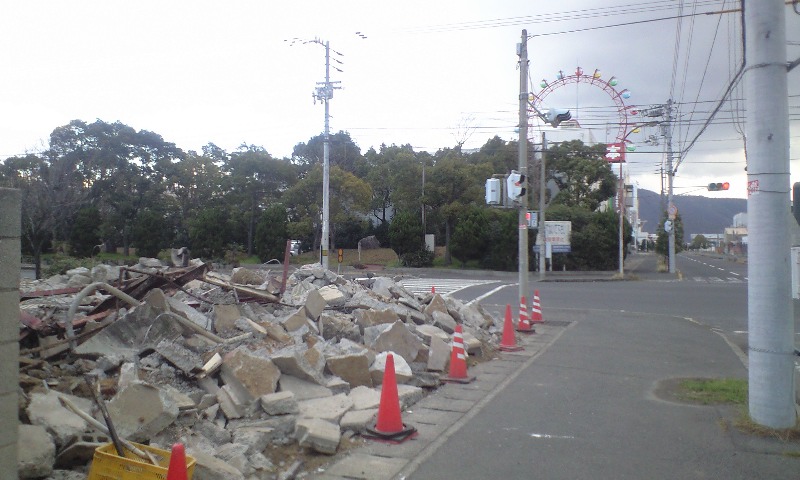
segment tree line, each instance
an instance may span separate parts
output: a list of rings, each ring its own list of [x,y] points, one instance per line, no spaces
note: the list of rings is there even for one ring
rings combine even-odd
[[[120,123],[73,121],[52,131],[46,151],[7,158],[0,165],[0,185],[22,190],[23,253],[33,257],[38,269],[43,253],[67,249],[74,256],[85,257],[101,251],[130,253],[132,247],[141,256],[155,256],[168,247],[189,246],[194,256],[216,260],[232,249],[267,260],[282,257],[287,238],[301,240],[304,250],[319,248],[321,235],[323,135],[298,143],[289,158],[275,158],[263,147],[244,144],[230,153],[209,142],[199,151],[184,151],[155,132],[135,129]],[[346,131],[330,135],[330,216],[331,248],[355,248],[359,239],[374,234],[384,246],[392,246],[406,265],[429,265],[433,258],[423,250],[423,233],[433,233],[446,252],[445,263],[457,262],[495,269],[515,270],[517,259],[517,211],[490,208],[484,204],[484,181],[496,173],[507,173],[518,166],[518,142],[492,138],[476,152],[464,152],[460,146],[442,148],[435,153],[415,152],[410,145],[384,145],[363,152]],[[617,262],[617,214],[600,206],[615,196],[617,180],[604,158],[605,148],[571,140],[552,147],[547,154],[548,219],[573,221],[572,254],[556,256],[554,266],[575,269],[612,269]],[[530,156],[531,185],[538,185],[538,160]],[[534,206],[539,194],[532,188],[528,193]],[[531,229],[530,245],[537,232]]]

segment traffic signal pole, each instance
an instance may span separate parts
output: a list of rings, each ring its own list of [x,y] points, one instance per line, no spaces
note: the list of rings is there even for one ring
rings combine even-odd
[[[794,375],[794,318],[791,288],[789,213],[790,184],[788,102],[788,77],[784,2],[780,0],[746,1],[744,15],[745,47],[747,67],[745,80],[746,122],[746,145],[748,192],[748,310],[749,412],[752,419],[759,424],[773,428],[788,428],[796,425]]]
[[[529,189],[528,188],[528,89],[528,74],[527,29],[522,31],[518,54],[520,59],[519,67],[520,72],[519,115],[519,147],[518,170],[524,180],[520,183],[525,192],[519,199],[520,205],[518,212],[518,247],[519,269],[519,295],[520,301],[524,296],[527,300],[531,296],[527,294],[529,285],[528,278],[528,225],[527,218]],[[527,304],[526,311],[530,311]],[[539,228],[543,228],[542,223]]]

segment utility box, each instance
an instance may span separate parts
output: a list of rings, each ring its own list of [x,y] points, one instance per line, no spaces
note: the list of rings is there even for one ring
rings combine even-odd
[[[502,204],[502,183],[500,179],[496,178],[491,178],[486,180],[485,191],[485,196],[486,204],[491,205],[498,205]]]
[[[792,297],[795,299],[800,299],[800,247],[791,247],[791,267],[792,289]]]

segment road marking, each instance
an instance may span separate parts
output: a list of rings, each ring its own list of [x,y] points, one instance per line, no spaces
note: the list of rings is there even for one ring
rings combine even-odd
[[[508,284],[499,286],[488,292],[468,302],[467,305],[468,306],[474,303],[482,301],[484,299],[505,288],[518,285],[519,284]]]
[[[575,439],[575,437],[573,436],[568,436],[554,435],[546,434],[530,433],[529,435],[532,437],[536,438],[557,439]]]
[[[444,295],[448,295],[472,286],[488,284],[498,282],[495,280],[480,280],[458,279],[415,278],[413,279],[404,279],[399,282],[405,289],[414,294],[423,294],[431,292],[432,287],[435,287],[437,293]]]

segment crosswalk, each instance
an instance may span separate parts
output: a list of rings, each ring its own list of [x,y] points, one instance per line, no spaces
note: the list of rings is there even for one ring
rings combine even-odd
[[[472,286],[496,283],[495,280],[454,279],[419,278],[407,278],[399,282],[405,289],[412,293],[421,295],[430,292],[435,287],[435,292],[444,295],[451,294]]]
[[[697,282],[710,283],[742,283],[746,282],[746,278],[744,279],[740,277],[729,277],[705,276],[693,276],[689,280]]]

